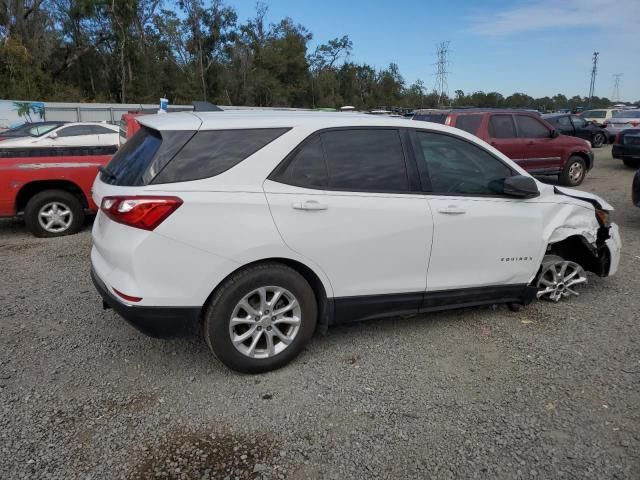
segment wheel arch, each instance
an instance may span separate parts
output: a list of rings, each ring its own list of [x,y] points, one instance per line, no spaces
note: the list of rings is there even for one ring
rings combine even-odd
[[[566,260],[569,260],[579,264],[586,270],[594,273],[600,276],[604,276],[608,273],[610,259],[607,247],[600,249],[592,245],[583,235],[575,234],[567,237],[559,241],[549,243],[546,254],[557,255]]]
[[[80,202],[84,209],[88,209],[89,205],[88,201],[82,189],[75,183],[69,180],[34,180],[23,185],[18,192],[16,196],[15,209],[16,214],[23,212],[30,198],[40,192],[47,190],[61,190],[73,194]]]
[[[575,156],[579,157],[583,159],[588,170],[592,169],[592,161],[588,154],[586,152],[580,151],[572,151],[574,152],[570,152],[568,157],[567,164],[571,157]]]
[[[226,275],[218,284],[209,295],[206,300],[205,304],[206,306],[226,280],[237,272],[253,266],[272,263],[279,263],[287,266],[295,271],[304,277],[311,287],[315,295],[318,309],[318,315],[317,330],[321,333],[326,333],[327,329],[333,318],[334,312],[334,306],[332,296],[332,290],[327,279],[323,279],[315,270],[298,260],[284,257],[269,257],[243,264]],[[205,319],[201,314],[201,322]]]

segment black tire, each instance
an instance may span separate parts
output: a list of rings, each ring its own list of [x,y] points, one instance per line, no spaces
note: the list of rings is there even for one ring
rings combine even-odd
[[[38,237],[55,237],[69,235],[76,233],[82,226],[84,222],[84,210],[80,201],[75,195],[63,190],[45,190],[36,194],[32,197],[28,201],[24,211],[24,221],[29,231],[34,235]],[[71,217],[68,222],[68,226],[63,228],[61,225],[59,231],[52,231],[45,229],[38,219],[41,209],[47,205],[53,203],[66,207],[70,213]]]
[[[559,180],[562,185],[572,187],[580,185],[583,181],[586,175],[587,170],[585,160],[581,157],[573,154],[568,160],[563,171],[559,176]],[[579,171],[579,175],[575,174]]]
[[[602,147],[606,142],[607,144],[607,138],[604,133],[600,132],[598,132],[592,137],[591,142],[591,144],[593,148],[597,148]]]
[[[635,169],[640,168],[640,160],[636,159],[631,159],[625,158],[627,159],[623,159],[623,161],[624,165],[630,168],[634,168]]]
[[[233,370],[245,373],[259,373],[277,369],[287,364],[297,356],[313,335],[317,320],[317,305],[315,295],[305,278],[294,270],[280,263],[268,263],[248,267],[235,273],[221,284],[208,303],[204,317],[204,337],[211,350],[222,363]],[[280,352],[270,357],[260,359],[252,358],[240,352],[233,344],[230,332],[230,321],[235,308],[243,298],[254,290],[266,286],[275,286],[283,288],[290,292],[297,300],[301,310],[299,330],[291,342]]]

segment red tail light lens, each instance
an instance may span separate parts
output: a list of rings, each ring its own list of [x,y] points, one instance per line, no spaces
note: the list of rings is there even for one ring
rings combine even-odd
[[[180,198],[171,196],[109,196],[102,199],[101,210],[111,219],[116,222],[132,227],[152,231],[158,226],[179,207],[183,202]]]
[[[445,125],[450,126],[452,126],[453,122],[452,116],[450,115],[448,115],[445,120]]]

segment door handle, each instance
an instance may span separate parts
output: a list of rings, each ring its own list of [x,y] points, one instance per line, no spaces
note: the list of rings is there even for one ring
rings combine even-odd
[[[304,202],[296,202],[292,203],[292,208],[300,210],[314,211],[319,210],[328,210],[328,205],[324,203],[321,203],[315,200],[309,200]]]
[[[437,209],[439,213],[453,215],[462,214],[466,213],[466,210],[457,206],[453,205],[449,205],[449,206]]]

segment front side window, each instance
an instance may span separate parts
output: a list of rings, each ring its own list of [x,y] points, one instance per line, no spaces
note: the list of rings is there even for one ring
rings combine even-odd
[[[606,118],[606,111],[604,110],[594,110],[590,111],[587,111],[582,113],[583,116],[587,118]]]
[[[81,125],[77,125],[75,126],[71,126],[62,128],[56,132],[58,137],[68,137],[86,135],[88,134],[85,126]]]
[[[503,191],[504,180],[514,174],[509,167],[493,156],[479,147],[467,141],[448,135],[430,132],[418,131],[416,137],[419,167],[422,175],[428,176],[428,183],[432,184],[430,191],[436,194],[493,195],[501,195]]]
[[[586,124],[587,122],[582,118],[577,116],[573,116],[572,115],[571,120],[576,128],[583,128]]]
[[[491,115],[489,123],[489,133],[492,138],[516,138],[517,136],[513,120],[512,115]]]
[[[524,115],[516,115],[516,120],[518,128],[518,136],[522,138],[548,138],[550,135],[548,128],[535,118]]]
[[[325,155],[329,179],[329,188],[353,191],[395,192],[405,192],[409,191],[408,177],[400,135],[398,129],[350,129],[324,132],[320,135]]]

